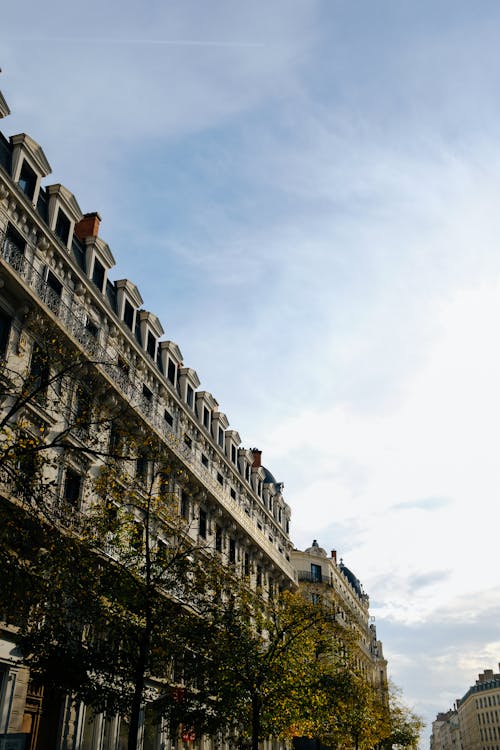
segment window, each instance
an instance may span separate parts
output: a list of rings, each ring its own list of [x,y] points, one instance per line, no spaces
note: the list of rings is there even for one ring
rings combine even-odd
[[[249,553],[245,551],[244,558],[244,574],[247,578],[250,574],[250,560]]]
[[[71,224],[69,219],[59,207],[55,228],[55,233],[63,243],[67,245],[69,237],[70,228]]]
[[[208,457],[204,454],[201,454],[201,461],[203,465],[203,466],[208,467],[209,465],[209,461]]]
[[[205,407],[203,407],[203,423],[204,427],[208,430],[210,429],[210,414],[209,410]]]
[[[60,298],[62,294],[62,284],[60,280],[48,269],[47,278],[47,283],[48,287],[52,290],[52,292]]]
[[[237,460],[237,454],[236,447],[233,445],[231,445],[231,459],[234,464],[236,464]]]
[[[97,338],[99,329],[97,325],[89,318],[88,317],[85,326],[86,330],[92,337]]]
[[[149,331],[148,330],[147,345],[147,351],[150,356],[154,359],[155,358],[156,346],[156,339],[153,334]]]
[[[142,481],[146,479],[147,475],[148,465],[148,461],[146,456],[144,454],[137,456],[136,463],[136,475],[138,479]]]
[[[143,396],[149,403],[150,401],[151,403],[153,394],[151,390],[144,384],[143,383],[142,392]]]
[[[164,418],[166,422],[169,426],[173,426],[173,417],[171,413],[167,410],[165,408],[164,414]]]
[[[128,377],[130,372],[130,366],[128,363],[122,356],[118,356],[118,360],[117,364],[119,369]]]
[[[262,570],[261,566],[257,565],[256,576],[256,585],[258,588],[262,587]]]
[[[91,398],[89,393],[81,386],[77,386],[74,399],[74,408],[73,413],[75,425],[81,429],[85,430],[89,428],[91,417]]]
[[[185,491],[181,491],[180,514],[184,519],[189,519],[189,500],[187,495]]]
[[[217,552],[222,552],[222,528],[218,525],[216,525],[215,540],[215,548]]]
[[[268,583],[268,593],[269,599],[273,599],[274,597],[275,590],[274,589],[274,582],[272,578],[270,576]]]
[[[48,386],[50,375],[50,370],[46,354],[43,351],[37,344],[33,348],[30,364],[30,387],[32,396],[39,401],[43,402],[46,398],[46,391]]]
[[[183,439],[186,446],[190,448],[192,447],[192,439],[189,435],[185,434],[184,433]]]
[[[133,329],[134,321],[134,309],[128,300],[125,300],[123,318],[124,322],[129,328],[131,330]]]
[[[200,508],[199,513],[199,536],[205,539],[207,534],[207,515],[206,511],[202,508]]]
[[[82,480],[82,476],[72,469],[68,468],[66,471],[63,493],[63,500],[68,503],[76,507],[79,503]]]
[[[230,538],[229,543],[229,561],[231,564],[235,564],[236,560],[236,542],[234,538]]]
[[[19,186],[24,193],[32,200],[34,196],[35,188],[36,188],[37,176],[26,160],[23,160],[19,180]]]
[[[26,243],[22,236],[10,223],[5,234],[5,243],[9,249],[17,251],[21,254],[24,254]]]
[[[224,481],[223,476],[219,473],[217,473],[217,480],[222,487],[224,483]]]
[[[186,396],[186,401],[188,405],[192,408],[193,407],[194,397],[194,391],[191,385],[187,383]]]
[[[176,382],[176,366],[173,360],[169,358],[168,357],[167,376],[168,379],[174,386]]]
[[[0,310],[0,358],[5,358],[7,353],[8,344],[10,335],[11,325],[12,322],[10,316]]]
[[[218,429],[218,443],[221,448],[225,447],[224,446],[224,432],[222,428],[220,426]]]
[[[311,564],[311,581],[315,583],[321,583],[322,581],[322,572],[321,565],[313,564]]]
[[[104,267],[96,257],[94,263],[92,276],[92,280],[98,289],[102,292],[104,284],[105,275],[105,271]]]
[[[230,494],[232,499],[236,500],[236,491],[235,489],[231,487],[230,490]]]

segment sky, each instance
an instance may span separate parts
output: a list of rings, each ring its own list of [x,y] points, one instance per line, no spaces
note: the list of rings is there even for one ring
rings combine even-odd
[[[484,668],[497,669],[500,656],[499,488],[500,374],[500,54],[500,4],[495,0],[255,0],[251,3],[234,0],[109,0],[106,4],[24,0],[22,13],[12,3],[3,9],[0,30],[0,86],[13,114],[1,124],[6,135],[27,131],[42,147],[54,171],[47,182],[61,182],[75,194],[82,210],[101,213],[101,233],[118,261],[112,278],[130,278],[179,348],[247,446],[263,450],[263,462],[284,485],[292,510],[291,538],[299,549],[315,540],[328,550],[335,549],[365,586],[392,677],[409,703],[429,723],[421,747],[427,747],[431,721],[466,692]]]

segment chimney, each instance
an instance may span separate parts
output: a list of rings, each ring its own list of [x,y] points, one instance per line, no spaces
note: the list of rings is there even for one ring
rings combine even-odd
[[[101,220],[100,216],[97,212],[85,213],[83,217],[75,226],[75,234],[80,241],[88,237],[97,237]]]
[[[335,550],[331,550],[331,557],[334,561],[336,564],[337,560],[337,551]]]
[[[252,451],[253,457],[253,461],[252,468],[260,468],[261,466],[261,459],[262,451],[259,450],[253,447]]]

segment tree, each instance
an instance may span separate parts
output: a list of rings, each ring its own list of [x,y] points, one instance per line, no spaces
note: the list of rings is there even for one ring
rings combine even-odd
[[[6,619],[18,626],[18,641],[33,678],[98,710],[117,711],[130,717],[129,747],[136,748],[140,711],[144,701],[162,694],[159,687],[171,682],[173,657],[185,650],[193,614],[186,605],[202,594],[195,546],[188,523],[179,517],[175,480],[188,478],[182,467],[139,420],[132,406],[121,401],[105,376],[110,367],[123,368],[125,363],[89,359],[50,324],[36,319],[29,324],[30,357],[15,358],[0,371],[0,479],[3,489],[0,507],[0,557],[5,574],[0,577],[0,598],[9,605]]]
[[[391,750],[401,748],[409,748],[409,750],[415,750],[418,746],[421,733],[425,725],[422,718],[411,709],[403,702],[401,690],[392,683],[389,687],[389,731],[388,735],[381,744],[386,750]]]
[[[257,750],[260,741],[266,737],[289,738],[302,730],[309,720],[311,689],[315,681],[317,663],[328,641],[331,651],[339,644],[340,627],[335,622],[331,612],[323,607],[306,602],[300,595],[285,591],[265,599],[262,591],[252,591],[247,582],[234,577],[229,582],[227,578],[219,585],[213,585],[217,605],[205,610],[203,621],[208,629],[202,654],[205,664],[202,674],[203,684],[198,680],[196,693],[186,698],[209,705],[214,727],[224,731],[233,744]]]

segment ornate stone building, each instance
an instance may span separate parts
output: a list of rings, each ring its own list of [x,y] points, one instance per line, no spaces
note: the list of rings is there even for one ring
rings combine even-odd
[[[329,557],[314,539],[312,546],[303,551],[294,549],[292,553],[292,561],[296,570],[300,588],[305,596],[315,602],[321,598],[329,601],[336,612],[338,621],[354,627],[357,634],[358,649],[356,669],[361,674],[383,693],[387,690],[387,663],[383,656],[382,643],[377,638],[376,629],[373,618],[369,614],[369,598],[358,579],[344,564],[342,560],[337,561],[337,554],[334,549]]]
[[[28,135],[22,133],[6,137],[0,133],[0,358],[14,368],[34,370],[36,343],[24,326],[28,314],[50,322],[76,349],[94,361],[117,401],[133,407],[138,421],[159,440],[198,487],[195,495],[186,496],[174,481],[170,490],[177,498],[179,514],[189,519],[192,537],[226,556],[230,563],[249,577],[252,585],[267,590],[296,587],[289,534],[290,510],[283,496],[282,486],[261,463],[261,451],[242,447],[240,437],[212,394],[201,389],[197,372],[185,364],[178,344],[165,338],[163,327],[156,315],[144,308],[139,288],[129,279],[112,280],[113,253],[99,234],[99,213],[83,213],[73,193],[61,184],[46,184],[51,168],[42,148]],[[76,750],[114,750],[121,746],[119,717],[87,716],[84,706],[48,707],[41,692],[30,688],[28,673],[15,646],[15,629],[0,623],[0,747],[48,750],[47,737],[54,737],[54,747]],[[67,467],[59,474],[57,492],[78,509],[84,497],[91,458],[81,465]],[[38,415],[49,431],[68,405],[62,402],[60,415]],[[0,94],[0,117],[10,114],[5,100]],[[163,747],[164,738],[158,736],[148,747]]]

